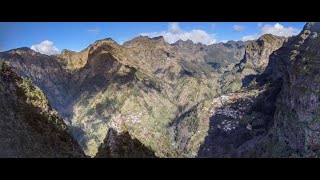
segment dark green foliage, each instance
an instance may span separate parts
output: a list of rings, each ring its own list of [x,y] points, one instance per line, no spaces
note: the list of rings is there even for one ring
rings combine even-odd
[[[45,96],[42,91],[38,88],[34,86],[30,80],[21,79],[20,83],[18,83],[18,87],[19,87],[18,91],[17,91],[20,97],[27,103],[25,112],[32,112],[32,109],[37,108],[37,114],[34,115],[37,116],[43,116],[38,118],[36,119],[47,119],[48,123],[53,125],[53,127],[63,131],[67,129],[67,128],[62,119],[57,112],[51,110],[51,109]],[[30,116],[33,113],[29,113]]]
[[[211,73],[215,70],[214,69],[211,65],[205,63],[193,62],[187,61],[182,59],[177,63],[185,70],[180,74],[185,75],[200,78],[204,75],[209,78],[211,77]]]
[[[174,139],[177,143],[180,150],[185,151],[187,150],[187,145],[189,140],[192,135],[196,133],[199,127],[199,120],[196,113],[196,108],[194,107],[189,110],[181,115],[180,116],[180,117],[172,121],[169,126],[173,127],[174,133]],[[180,106],[180,110],[185,108]]]
[[[104,110],[109,109],[114,109],[116,104],[117,104],[117,101],[114,99],[107,99],[103,102],[97,103],[95,109],[97,114],[99,114],[99,115],[103,113]]]
[[[142,93],[140,89],[138,88],[140,87],[134,86],[131,90],[131,94],[136,97],[142,97]]]
[[[32,85],[31,81],[23,79],[9,69],[11,68],[5,68],[6,74],[0,74],[0,82],[4,87],[0,92],[0,139],[2,139],[0,147],[0,157],[81,157],[86,157],[77,143],[69,133],[66,125],[60,117],[57,112],[52,110],[46,98],[40,89]],[[6,66],[1,65],[2,69]]]
[[[7,71],[8,69],[8,67],[3,59],[0,59],[0,74],[1,74]]]
[[[160,81],[154,77],[149,76],[139,71],[136,71],[135,73],[135,77],[141,81],[146,87],[156,90],[156,91],[160,92],[161,85],[161,81]],[[137,88],[131,84],[131,81],[128,85],[129,88]]]

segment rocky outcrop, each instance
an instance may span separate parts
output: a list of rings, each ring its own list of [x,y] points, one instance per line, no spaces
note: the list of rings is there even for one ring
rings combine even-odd
[[[64,51],[63,49],[59,55],[55,55],[60,58],[61,58],[61,61],[65,68],[72,72],[73,72],[84,67],[87,62],[88,58],[88,49],[86,49],[78,53],[79,52],[76,52],[64,49]]]
[[[283,83],[282,89],[277,102],[277,109],[275,113],[275,130],[280,142],[294,149],[302,155],[318,156],[320,152],[320,115],[319,117],[320,109],[320,98],[319,100],[320,84],[319,80],[320,60],[319,48],[320,40],[320,23],[307,23],[301,33],[298,35],[289,39],[287,43],[283,47],[276,51],[270,66],[271,68],[276,66],[279,67],[269,71],[273,79],[282,79]]]
[[[269,66],[269,57],[275,50],[279,49],[286,40],[286,37],[280,37],[269,34],[261,36],[258,40],[254,41],[250,41],[246,46],[244,55],[239,63],[236,64],[229,68],[229,70],[224,72],[219,80],[219,84],[221,84],[221,92],[228,93],[238,91],[243,88],[254,87],[261,78],[260,75],[261,73],[265,72],[265,69],[270,69],[266,66]]]
[[[49,56],[38,53],[34,51],[29,48],[20,48],[12,50],[2,53],[0,53],[0,57],[2,57],[12,69],[15,72],[20,76],[29,79],[46,94],[51,105],[64,117],[71,117],[69,106],[69,104],[72,99],[73,90],[74,84],[71,80],[70,74],[65,71],[62,64],[60,63],[58,59],[53,56]]]
[[[128,132],[123,132],[118,134],[118,132],[111,128],[108,131],[105,141],[103,142],[99,148],[98,152],[95,157],[96,158],[156,158],[156,157],[153,151],[149,149],[138,140],[136,139],[132,139],[132,138]]]
[[[5,65],[4,61],[0,60],[0,130],[0,157],[15,157],[26,158],[45,157],[49,158],[66,157],[86,157],[78,143],[71,135],[67,126],[59,116],[57,112],[52,109],[45,96],[40,89],[32,85],[31,81],[26,80],[17,75],[13,72]]]
[[[239,67],[239,71],[243,71],[246,69],[250,69],[256,72],[256,74],[264,72],[265,69],[269,62],[269,57],[274,51],[278,49],[282,46],[286,39],[285,37],[280,37],[269,34],[266,34],[261,36],[258,40],[252,42],[248,45],[247,46],[245,50],[245,54],[243,58],[238,65]]]
[[[258,40],[254,41],[247,46],[245,51],[245,55],[238,65],[237,63],[235,70],[237,71],[237,73],[242,80],[242,86],[245,87],[249,87],[252,82],[255,83],[258,74],[264,73],[269,63],[270,55],[275,51],[279,49],[287,39],[288,38],[282,37],[280,37],[269,34],[266,34],[261,36]]]

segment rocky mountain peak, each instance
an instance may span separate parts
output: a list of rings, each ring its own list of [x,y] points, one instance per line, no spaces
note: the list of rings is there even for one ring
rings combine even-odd
[[[68,50],[66,49],[62,50],[60,54],[56,56],[62,59],[64,64],[65,68],[72,71],[81,69],[85,66],[88,60],[90,54],[94,54],[98,51],[102,49],[111,51],[112,49],[116,49],[121,46],[111,38],[108,38],[104,39],[98,40],[93,43],[83,50],[79,52],[71,51],[73,50]]]
[[[270,34],[266,34],[262,35],[258,40],[258,44],[261,46],[265,44],[263,43],[267,43],[271,45],[277,44],[281,43],[279,44],[283,43],[283,42],[286,38],[282,36],[277,36]]]
[[[176,42],[171,45],[186,46],[193,46],[198,45],[202,45],[204,44],[200,43],[195,44],[192,40],[189,39],[185,40],[181,40],[181,39]]]
[[[240,64],[242,67],[240,68],[248,68],[258,72],[263,72],[267,65],[269,61],[269,57],[273,52],[281,47],[286,39],[285,37],[281,37],[269,34],[266,34],[262,36],[256,41],[251,42],[246,48],[245,52],[245,56],[243,60],[242,60]]]
[[[114,44],[118,45],[118,43],[111,38],[106,38],[104,39],[98,40],[93,43],[93,45],[99,45],[105,43],[110,44]]]
[[[175,45],[181,44],[185,41],[182,40],[180,39],[176,42],[172,44],[174,45],[177,44]]]
[[[76,53],[76,52],[71,50],[65,49],[63,49],[60,54],[63,55],[74,53]]]
[[[153,40],[155,40],[164,41],[164,37],[163,36],[160,36],[151,38]]]
[[[90,53],[91,52],[100,47],[103,46],[108,45],[106,46],[115,47],[121,46],[119,44],[112,39],[110,38],[105,38],[107,39],[98,40],[96,41],[85,49],[85,50],[89,49]]]
[[[124,47],[128,47],[142,46],[159,45],[163,46],[164,45],[168,45],[168,43],[164,40],[163,36],[155,37],[151,38],[147,36],[141,36],[141,35],[128,41],[123,44]]]
[[[242,86],[245,87],[249,86],[250,84],[258,74],[265,72],[266,69],[269,64],[269,58],[272,53],[282,47],[287,38],[283,37],[276,36],[271,34],[266,34],[264,35],[263,35],[258,39],[254,41],[249,42],[245,49],[245,54],[243,58],[240,62],[241,63],[236,64],[234,69],[232,70],[238,72],[239,76],[242,80]]]
[[[318,22],[309,22],[304,26],[303,30],[309,30],[313,32],[318,32],[319,34],[320,30],[320,23]]]
[[[27,47],[20,47],[22,48],[18,48],[8,51],[7,52],[12,55],[14,54],[18,54],[20,55],[25,54],[34,55],[32,56],[37,55],[41,54]]]

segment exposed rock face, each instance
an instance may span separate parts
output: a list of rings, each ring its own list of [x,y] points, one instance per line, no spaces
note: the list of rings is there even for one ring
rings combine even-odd
[[[275,115],[275,128],[278,136],[281,143],[285,144],[303,154],[314,155],[319,155],[320,149],[320,101],[319,97],[320,89],[319,73],[320,67],[320,53],[319,49],[320,41],[320,23],[307,23],[300,34],[295,37],[289,39],[285,45],[277,51],[272,59],[277,62],[273,62],[272,67],[277,66],[279,67],[272,70],[272,76],[274,79],[281,78],[283,81],[283,87],[277,102],[277,109]]]
[[[106,138],[104,142],[99,148],[98,152],[95,157],[98,158],[154,158],[156,157],[153,151],[152,151],[145,146],[139,141],[136,139],[132,139],[132,138],[128,132],[119,133],[115,130],[111,128],[108,131]]]
[[[87,62],[88,56],[88,49],[86,49],[78,53],[73,51],[67,50],[63,50],[62,49],[61,54],[57,55],[56,56],[62,59],[62,62],[66,68],[67,69],[71,71],[76,71],[76,70],[81,68],[84,67]]]
[[[251,42],[246,48],[245,53],[245,55],[238,65],[237,63],[235,70],[237,70],[237,73],[242,80],[242,86],[245,87],[249,86],[253,81],[253,84],[256,80],[256,75],[260,74],[264,72],[269,63],[269,58],[272,53],[280,48],[287,39],[288,38],[282,37],[280,37],[269,34],[264,34],[266,35],[263,35],[256,41]]]
[[[225,94],[212,100],[213,105],[210,111],[212,114],[210,117],[208,134],[205,138],[205,140],[201,145],[196,157],[255,157],[259,158],[264,157],[290,157],[294,151],[284,145],[279,144],[277,137],[274,136],[272,132],[273,124],[273,116],[275,109],[275,102],[279,89],[277,86],[268,86],[241,92]]]
[[[259,74],[265,71],[269,63],[269,57],[275,50],[279,49],[286,40],[286,38],[282,37],[275,36],[270,34],[262,35],[258,40],[254,41],[250,41],[247,45],[245,49],[245,53],[240,62],[236,64],[223,74],[220,80],[219,84],[222,84],[221,91],[227,93],[238,91],[244,87],[255,86]]]
[[[238,66],[239,66],[240,71],[244,71],[246,69],[250,69],[256,72],[257,73],[255,74],[264,72],[265,69],[269,62],[269,57],[273,52],[281,47],[286,39],[285,37],[280,37],[269,34],[264,34],[266,35],[263,35],[256,41],[251,42],[246,48],[244,57],[241,61]]]
[[[266,135],[270,126],[272,116],[254,109],[254,107],[258,99],[258,95],[262,93],[256,90],[252,91],[226,94],[217,98],[213,99],[212,103],[214,104],[211,110],[212,114],[209,127],[208,135],[205,139],[204,143],[201,145],[198,153],[198,157],[254,157],[254,154],[245,152],[249,149],[258,145],[267,139]]]
[[[34,84],[44,91],[51,105],[61,114],[66,117],[70,117],[71,116],[70,112],[67,107],[72,98],[72,94],[71,90],[74,85],[69,74],[65,71],[62,65],[60,64],[58,59],[53,56],[47,56],[36,52],[28,48],[20,48],[12,50],[0,54],[0,57],[4,58],[7,63],[12,69],[16,73],[24,78],[31,79]]]
[[[80,146],[77,143],[70,134],[67,126],[59,116],[57,112],[52,109],[45,96],[39,88],[33,86],[31,82],[21,78],[10,70],[11,69],[4,64],[4,61],[0,60],[0,130],[0,157],[18,157],[22,158],[41,157],[86,157]]]

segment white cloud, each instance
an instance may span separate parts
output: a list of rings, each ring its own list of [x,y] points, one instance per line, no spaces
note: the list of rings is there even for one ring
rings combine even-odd
[[[278,23],[277,23],[274,25],[273,26],[268,24],[263,26],[261,30],[261,35],[266,34],[271,34],[279,36],[283,36],[287,37],[295,35],[299,33],[300,32],[297,28],[289,27],[286,28],[282,25]]]
[[[244,26],[238,25],[237,24],[233,25],[234,32],[235,31],[240,32],[244,30],[246,28]]]
[[[261,23],[260,32],[255,34],[249,35],[243,37],[242,40],[250,40],[257,39],[261,36],[265,34],[272,34],[278,36],[282,36],[287,37],[291,36],[296,35],[300,32],[299,29],[292,27],[285,27],[282,25],[278,23],[277,23],[273,25],[267,24],[263,25],[263,27]],[[259,28],[259,24],[258,22],[258,26]]]
[[[170,23],[169,26],[169,31],[175,33],[181,33],[182,31],[179,26],[179,23]]]
[[[181,39],[182,40],[188,40],[188,39],[194,42],[195,43],[199,43],[199,42],[207,45],[212,44],[217,42],[217,41],[214,34],[208,34],[206,31],[202,30],[196,29],[189,31],[185,31],[180,28],[179,23],[169,23],[168,31],[145,33],[143,33],[139,34],[143,36],[155,37],[159,36],[163,36],[166,42],[167,41],[169,43],[174,43]]]
[[[58,48],[54,46],[54,43],[48,40],[46,40],[38,44],[32,45],[31,48],[32,49],[35,51],[39,52],[43,54],[49,55],[58,54],[59,52]]]
[[[264,24],[260,22],[256,24],[258,25],[257,26],[261,28],[263,25]]]
[[[211,29],[212,27],[213,29],[217,27],[217,24],[216,23],[212,23],[211,25]]]
[[[261,36],[258,34],[254,34],[252,35],[245,36],[241,39],[244,41],[257,39]]]
[[[99,33],[100,31],[100,29],[98,28],[94,28],[96,29],[88,29],[87,31],[90,33]]]

